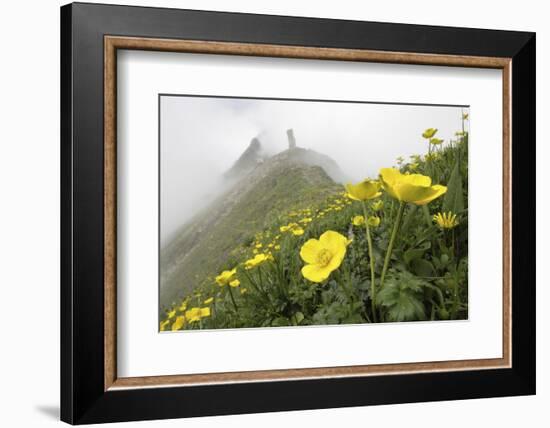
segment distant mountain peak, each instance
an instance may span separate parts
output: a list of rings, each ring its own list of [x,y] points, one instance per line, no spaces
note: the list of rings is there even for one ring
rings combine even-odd
[[[232,179],[239,178],[253,170],[258,164],[263,162],[265,159],[264,151],[261,143],[258,137],[253,137],[248,146],[245,150],[229,170],[224,175],[225,178]]]
[[[311,149],[306,149],[298,146],[294,132],[292,128],[286,130],[288,145],[288,149],[272,156],[269,156],[263,147],[259,138],[254,136],[245,150],[229,170],[224,174],[224,178],[231,180],[233,182],[237,181],[247,176],[261,166],[264,173],[268,173],[270,166],[278,165],[282,162],[289,162],[293,164],[301,164],[309,166],[319,166],[336,182],[343,183],[346,179],[345,175],[334,160],[328,156]]]

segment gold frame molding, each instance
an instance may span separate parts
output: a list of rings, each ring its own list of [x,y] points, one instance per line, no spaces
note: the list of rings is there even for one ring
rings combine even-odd
[[[104,36],[104,390],[134,388],[248,382],[291,380],[314,378],[329,378],[412,373],[507,368],[511,367],[511,270],[511,185],[512,181],[511,146],[511,58],[446,55],[292,46],[147,38]],[[468,67],[501,69],[503,85],[503,285],[503,347],[502,358],[395,364],[366,365],[335,367],[273,370],[122,378],[117,377],[116,358],[116,181],[117,174],[116,165],[116,119],[117,49],[271,57],[388,63]]]

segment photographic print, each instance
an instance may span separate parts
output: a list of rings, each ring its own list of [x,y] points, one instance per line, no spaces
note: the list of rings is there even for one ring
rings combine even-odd
[[[464,105],[433,105],[317,100],[271,99],[159,94],[159,330],[165,332],[188,330],[458,320],[468,319],[468,173],[469,107]]]

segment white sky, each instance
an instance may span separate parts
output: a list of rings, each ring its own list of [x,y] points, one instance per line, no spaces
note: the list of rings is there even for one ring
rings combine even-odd
[[[448,141],[461,127],[462,108],[454,107],[328,102],[323,102],[162,96],[161,107],[161,239],[164,240],[201,208],[214,198],[223,173],[229,168],[248,146],[252,138],[258,136],[263,146],[272,154],[287,149],[286,129],[293,128],[298,146],[312,149],[329,156],[336,161],[344,173],[355,181],[368,177],[376,177],[380,168],[394,165],[398,156],[407,157],[412,154],[424,154],[428,145],[421,135],[426,128],[434,127],[439,129],[437,136]]]

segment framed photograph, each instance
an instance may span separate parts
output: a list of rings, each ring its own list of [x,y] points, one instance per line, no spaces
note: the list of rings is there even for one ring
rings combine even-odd
[[[61,181],[62,203],[61,359],[61,420],[75,424],[535,394],[535,37],[533,33],[75,3],[61,8]]]

